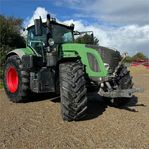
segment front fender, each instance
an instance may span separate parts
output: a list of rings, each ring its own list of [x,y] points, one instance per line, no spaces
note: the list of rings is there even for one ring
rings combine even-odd
[[[87,47],[83,44],[75,44],[71,43],[73,44],[62,44],[62,52],[63,56],[61,57],[65,58],[70,57],[68,58],[72,57],[76,57],[78,56],[80,57],[82,62],[86,67],[85,70],[86,68],[86,73],[87,73],[89,77],[104,77],[108,75],[106,74],[108,74],[101,57],[99,53],[94,49]],[[98,64],[99,69],[98,72],[96,72],[91,69],[89,60],[87,55],[90,54],[96,59],[96,60]]]

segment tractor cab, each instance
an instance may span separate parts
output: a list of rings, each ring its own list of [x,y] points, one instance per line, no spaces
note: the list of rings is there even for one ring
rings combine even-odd
[[[32,48],[40,55],[42,55],[43,51],[43,49],[51,50],[56,47],[60,44],[65,43],[73,43],[74,41],[74,36],[73,34],[74,26],[72,23],[70,26],[60,23],[56,22],[56,20],[52,18],[52,20],[49,15],[47,18],[48,18],[46,23],[42,23],[42,20],[40,19],[36,19],[33,25],[27,28],[28,32],[27,39],[27,45]]]

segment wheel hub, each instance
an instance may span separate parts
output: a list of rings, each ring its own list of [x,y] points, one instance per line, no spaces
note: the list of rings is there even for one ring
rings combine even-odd
[[[11,66],[7,69],[6,76],[6,78],[7,86],[10,92],[13,93],[17,91],[18,87],[18,81],[19,83],[18,79],[19,81],[18,74],[18,73],[15,67]]]

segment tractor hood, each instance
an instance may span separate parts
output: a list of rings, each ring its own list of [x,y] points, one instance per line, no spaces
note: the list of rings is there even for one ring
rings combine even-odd
[[[61,47],[61,57],[63,58],[67,58],[80,57],[81,60],[83,65],[85,66],[86,71],[88,75],[88,76],[95,77],[103,77],[107,76],[108,73],[104,65],[104,63],[101,57],[99,52],[93,48],[88,46],[84,44],[70,43],[66,43],[68,44],[62,44]],[[91,59],[94,61],[91,61],[90,57],[94,59]]]
[[[109,64],[107,65],[109,65],[110,72],[113,73],[115,69],[118,65],[121,59],[121,57],[120,52],[109,48],[100,46],[92,45],[86,45],[86,47],[89,47],[96,50],[100,55],[105,65]]]
[[[105,47],[93,45],[85,44],[70,43],[72,44],[62,44],[62,51],[68,56],[73,57],[78,54],[81,58],[81,60],[87,59],[83,62],[86,64],[87,62],[85,61],[88,61],[90,68],[96,72],[98,72],[104,67],[109,73],[113,73],[115,69],[118,65],[118,64],[121,59],[120,53],[119,52]],[[72,53],[73,51],[73,55]]]

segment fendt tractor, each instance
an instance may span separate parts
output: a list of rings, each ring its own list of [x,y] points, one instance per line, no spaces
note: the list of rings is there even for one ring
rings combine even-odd
[[[22,102],[35,94],[54,93],[60,95],[61,101],[61,112],[63,120],[72,121],[80,120],[86,116],[88,103],[87,96],[87,92],[92,91],[97,92],[104,100],[110,100],[112,104],[118,105],[125,104],[126,101],[133,96],[132,94],[138,90],[133,87],[132,78],[127,68],[123,63],[125,56],[121,56],[118,51],[103,47],[92,44],[83,44],[75,43],[75,35],[81,35],[82,32],[74,31],[74,24],[66,25],[57,21],[48,14],[46,22],[42,22],[41,16],[40,18],[34,20],[34,25],[28,27],[27,30],[28,31],[26,43],[26,48],[15,49],[8,53],[6,57],[4,69],[4,85],[6,93],[12,102]],[[90,35],[94,40],[93,34]]]

